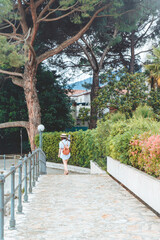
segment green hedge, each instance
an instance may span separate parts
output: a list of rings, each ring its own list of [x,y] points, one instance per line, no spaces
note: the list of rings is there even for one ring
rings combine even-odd
[[[159,134],[160,130],[160,122],[158,122],[154,119],[154,115],[152,113],[152,109],[148,108],[146,106],[142,107],[139,107],[131,119],[125,119],[123,115],[119,113],[115,114],[111,114],[104,120],[99,121],[98,124],[97,128],[97,132],[100,136],[99,140],[97,141],[101,141],[101,145],[104,145],[101,148],[103,152],[103,156],[110,156],[114,159],[120,160],[121,162],[125,164],[132,165],[132,161],[130,153],[131,149],[131,148],[130,144],[131,140],[136,139],[142,134],[146,132],[150,132],[150,135]],[[103,161],[105,164],[105,157]]]
[[[154,134],[150,131],[148,132],[141,134],[143,135],[135,136],[130,143],[130,160],[133,166],[153,176],[158,177],[160,176],[160,134]]]
[[[97,133],[96,130],[89,130],[85,131],[79,130],[81,131],[66,133],[71,135],[71,157],[69,160],[69,164],[84,167],[89,167],[90,165],[90,160],[96,160],[98,159],[102,166],[102,163],[100,162],[104,162],[100,159],[102,158],[102,153],[100,145],[97,140],[96,135],[97,137]],[[48,161],[59,163],[63,162],[62,161],[58,156],[59,143],[60,139],[61,132],[55,132],[51,133],[43,133],[43,150],[45,153]],[[39,136],[36,136],[36,144],[38,147],[39,141]]]
[[[71,135],[71,157],[68,164],[84,167],[90,167],[90,160],[94,160],[104,169],[106,169],[106,156],[110,156],[115,159],[119,160],[126,164],[132,165],[135,160],[131,158],[131,151],[133,151],[130,144],[131,140],[136,139],[145,132],[150,132],[150,134],[159,134],[160,123],[153,119],[153,115],[152,114],[149,116],[150,109],[142,107],[138,109],[139,113],[132,116],[134,117],[126,120],[124,115],[119,113],[107,116],[105,120],[99,121],[96,129],[92,130],[72,132],[66,133]],[[43,133],[43,149],[47,157],[47,160],[59,163],[63,162],[58,156],[59,143],[60,139],[61,132],[55,132],[53,133]],[[36,135],[36,144],[38,145],[39,138]]]
[[[136,135],[136,136],[148,131],[157,132],[159,131],[160,127],[160,123],[150,118],[143,118],[135,119],[137,118],[133,118],[123,121],[119,121],[115,123],[110,124],[110,134],[106,142],[106,155],[110,156],[115,159],[119,160],[124,163],[127,164],[131,164],[129,152],[130,144],[131,139]]]

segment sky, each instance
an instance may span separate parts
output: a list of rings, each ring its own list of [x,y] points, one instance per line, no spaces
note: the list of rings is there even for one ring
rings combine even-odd
[[[69,83],[75,83],[75,82],[83,80],[92,76],[92,74],[83,73],[82,71],[79,71],[79,74],[78,72],[76,76],[72,76],[74,77],[72,79],[71,77]]]
[[[69,84],[72,83],[86,79],[87,79],[87,78],[92,76],[92,72],[88,73],[84,73],[80,71],[76,73],[78,74],[77,75],[72,77],[73,78],[70,78]],[[141,61],[144,62],[145,62],[146,58],[147,60],[147,55],[150,53],[143,53],[139,56],[141,56]],[[148,49],[152,48],[152,44],[151,43],[149,47],[149,45],[145,46],[140,50],[143,51],[144,51]],[[71,74],[69,70],[67,73],[68,77],[72,75]],[[147,48],[148,47],[150,48]]]
[[[91,71],[87,73],[83,73],[83,71],[77,69],[74,73],[71,68],[67,69],[67,72],[66,69],[58,71],[60,70],[56,69],[53,66],[53,70],[56,70],[59,75],[63,76],[63,78],[67,78],[68,80],[68,84],[74,83],[78,81],[80,81],[86,79],[90,77],[92,77],[92,71]],[[135,50],[138,52],[143,51],[145,51],[152,48],[152,43],[145,45],[143,48]],[[147,59],[147,55],[150,54],[145,52],[140,55],[141,57],[142,64]]]
[[[70,68],[62,70],[63,69],[59,70],[58,69],[53,67],[53,69],[51,68],[52,70],[56,70],[57,74],[58,74],[64,78],[66,78],[68,80],[68,84],[74,83],[78,81],[84,80],[90,77],[92,77],[92,71],[85,73],[81,70],[77,68],[75,69],[77,70],[73,71],[74,68]],[[135,52],[136,53],[140,52],[141,51],[145,51],[151,49],[152,49],[153,43],[154,42],[150,42],[146,44],[140,49],[136,49]],[[147,55],[149,55],[149,52],[145,52],[140,54],[141,60],[142,61],[141,63],[143,66],[143,64],[147,58]],[[70,62],[70,60],[66,55],[65,57],[65,61]]]
[[[92,71],[89,73],[84,73],[81,71],[80,71],[74,76],[70,77],[70,79],[69,83],[72,83],[83,80],[87,78],[92,76]],[[140,52],[142,51],[151,50],[153,46],[154,46],[157,41],[158,43],[158,39],[153,39],[151,42],[151,40],[147,42],[144,46],[139,49],[135,49],[135,54]],[[143,65],[143,63],[147,60],[147,56],[152,53],[150,52],[144,52],[140,54],[141,61],[142,67]],[[148,25],[151,23],[147,23],[149,24],[145,26],[144,31],[144,32],[148,29]],[[68,76],[71,76],[72,75],[71,72],[67,72]],[[156,23],[157,22],[153,23],[156,24]],[[159,1],[160,1],[160,0],[156,0]],[[143,72],[143,67],[142,69]]]

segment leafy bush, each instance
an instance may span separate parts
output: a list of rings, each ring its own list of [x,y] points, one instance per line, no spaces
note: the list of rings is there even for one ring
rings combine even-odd
[[[142,152],[141,141],[143,141],[145,138],[150,136],[151,135],[151,131],[149,132],[147,132],[140,135],[133,135],[135,136],[131,139],[129,149],[129,153],[131,165],[136,168],[139,168],[141,170],[143,169],[143,165],[141,168],[141,165],[138,164],[138,157],[141,153]]]
[[[111,122],[116,122],[122,120],[120,121],[125,121],[126,119],[126,118],[125,114],[120,112],[117,112],[113,114],[110,114],[110,118]]]
[[[128,73],[125,69],[119,69],[116,71],[111,69],[107,71],[107,73],[102,75],[101,77],[101,81],[104,85],[105,86],[98,91],[98,95],[94,101],[100,113],[101,113],[103,109],[105,109],[108,104],[111,108],[116,109],[122,113],[124,113],[127,118],[129,118],[132,116],[132,112],[141,104],[145,104],[148,94],[148,87],[146,86],[145,79],[145,75],[142,73],[138,73],[132,74]]]
[[[123,163],[131,165],[144,171],[155,176],[160,176],[160,134],[159,136],[160,123],[152,119],[153,115],[147,113],[150,111],[146,110],[142,111],[142,107],[140,110],[138,109],[142,114],[138,113],[134,117],[129,119],[125,119],[121,114],[117,114],[114,118],[112,114],[111,116],[107,116],[105,120],[98,121],[97,128],[93,130],[82,131],[82,130],[75,132],[68,132],[71,136],[71,157],[68,164],[84,167],[89,167],[90,163],[90,159],[96,161],[101,167],[106,168],[106,156],[110,156],[115,159],[119,160]],[[58,158],[58,151],[61,132],[56,132],[52,133],[43,133],[43,149],[46,154],[48,161],[58,162],[62,162],[60,158]],[[38,146],[38,137],[37,135],[36,140]]]
[[[115,122],[117,123],[110,124],[110,134],[105,143],[106,147],[106,155],[110,156],[115,159],[119,160],[124,163],[127,164],[131,164],[130,159],[130,150],[129,152],[130,146],[130,142],[133,137],[141,134],[147,131],[158,132],[158,131],[160,127],[160,123],[154,121],[149,118],[145,118],[145,119],[140,116],[139,118],[133,118],[123,121]]]
[[[96,144],[99,152],[100,154],[101,159],[106,158],[107,154],[106,151],[106,147],[108,140],[109,135],[110,137],[110,129],[111,127],[109,121],[105,121],[101,120],[102,121],[98,121],[97,126],[95,133]]]
[[[84,167],[89,167],[90,165],[90,160],[93,160],[100,159],[101,155],[101,149],[96,139],[96,130],[89,130],[85,131],[79,130],[81,131],[67,133],[71,135],[71,157],[69,160],[69,164]],[[47,159],[47,161],[53,161],[51,162],[61,163],[62,161],[58,156],[59,143],[60,139],[61,132],[55,132],[53,133],[44,133],[43,136],[43,151],[45,152]],[[36,136],[36,144],[38,147],[38,140],[39,142],[38,136]]]
[[[146,105],[142,106],[141,104],[135,111],[133,115],[135,118],[143,117],[144,118],[154,118],[155,116],[155,115],[152,108]]]
[[[148,98],[147,104],[152,107],[155,114],[156,114],[156,117],[159,121],[160,119],[160,92],[159,88],[155,89],[152,89]]]
[[[138,138],[137,139],[133,139],[130,143],[130,159],[133,166],[138,168],[146,172],[147,173],[157,177],[160,175],[160,135],[151,135],[151,132],[148,132],[136,137]]]

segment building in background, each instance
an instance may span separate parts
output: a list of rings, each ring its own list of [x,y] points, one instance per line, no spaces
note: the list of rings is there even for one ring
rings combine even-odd
[[[91,104],[90,98],[91,90],[87,90],[84,86],[84,84],[92,84],[92,77],[85,79],[71,84],[70,83],[69,88],[74,89],[68,92],[68,96],[70,97],[72,104],[72,116],[75,120],[75,125],[77,126],[81,126],[88,127],[89,125],[89,120]],[[110,111],[109,110],[108,108],[104,109],[103,114],[105,114]],[[84,114],[84,119],[82,116],[80,120],[80,112],[83,112]],[[84,108],[89,110],[87,111],[85,111]],[[103,87],[102,83],[101,86],[102,87]],[[85,117],[86,115],[86,119]],[[85,119],[87,120],[84,120]]]
[[[76,126],[84,126],[88,127],[88,121],[82,121],[79,117],[80,109],[85,108],[90,110],[90,91],[82,90],[72,90],[72,91],[68,93],[69,98],[70,97],[72,104],[72,116],[75,120],[76,122]]]

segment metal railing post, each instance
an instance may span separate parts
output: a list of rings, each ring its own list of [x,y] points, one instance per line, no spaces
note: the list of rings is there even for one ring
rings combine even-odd
[[[5,180],[3,172],[1,172],[0,177],[0,240],[4,240],[4,184]]]
[[[40,153],[36,152],[37,164],[38,173],[37,171],[38,177],[40,176],[40,169],[39,171],[40,167],[39,158],[39,154]]]
[[[35,156],[33,153],[32,162],[32,172],[33,180],[32,185],[34,188],[35,184]],[[35,151],[31,152],[34,153],[34,152]]]
[[[32,193],[32,177],[31,164],[31,154],[30,152],[28,156],[29,158],[29,193]]]
[[[35,176],[37,182],[38,180],[38,164],[37,153],[35,153]]]
[[[38,150],[38,154],[39,168],[39,172],[41,176],[42,168],[41,157],[40,148]]]
[[[40,164],[39,162],[40,166],[40,174],[47,174],[46,167],[46,158],[43,154],[42,150],[39,150],[39,158]]]
[[[44,174],[48,174],[47,173],[46,160],[46,156],[44,154],[43,156],[44,162],[43,160],[44,168]]]
[[[17,206],[18,213],[22,213],[22,160],[21,157],[18,163],[19,165],[19,170],[18,168],[19,174],[19,180],[18,195],[18,208]]]
[[[30,194],[31,193],[32,193],[33,186],[35,186],[36,182],[37,181],[40,174],[44,174],[46,173],[45,154],[44,155],[42,151],[43,150],[39,149],[35,151],[34,151],[32,155],[31,156],[31,152],[27,158],[27,154],[22,162],[22,157],[20,157],[18,164],[19,165],[15,167],[13,163],[10,169],[9,173],[5,174],[5,176],[3,172],[0,172],[0,240],[4,240],[4,208],[5,206],[8,202],[10,199],[11,203],[10,217],[9,228],[11,230],[15,229],[16,224],[15,215],[15,193],[18,189],[18,196],[17,213],[23,214],[22,213],[23,208],[22,203],[22,196],[23,180],[24,182],[24,202],[28,202],[28,190]],[[11,188],[10,195],[4,202],[4,185],[5,179],[9,176],[11,176]],[[15,180],[16,170],[17,168],[18,170],[19,176],[18,180],[18,184],[15,188],[15,184],[17,181]],[[29,190],[27,184],[28,186],[27,180],[29,174]],[[24,179],[23,176],[23,163],[24,165]],[[4,169],[5,167],[5,160],[4,162]],[[5,159],[5,154],[4,156],[4,161]]]
[[[28,198],[27,187],[27,157],[25,157],[24,160],[24,202],[28,202]]]
[[[15,229],[15,222],[16,224],[15,219],[15,167],[13,163],[10,169],[11,173],[11,212],[10,227],[8,228],[12,229]]]
[[[6,170],[6,158],[4,153],[4,170]]]

